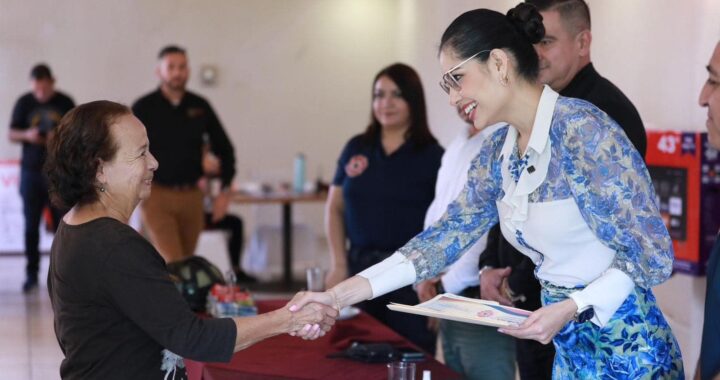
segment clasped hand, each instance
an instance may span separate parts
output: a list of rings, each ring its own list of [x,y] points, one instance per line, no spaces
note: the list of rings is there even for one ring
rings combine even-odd
[[[329,331],[335,323],[339,313],[338,308],[333,296],[327,292],[305,292],[303,291],[296,294],[286,307],[291,313],[289,335],[296,336],[306,340],[313,340],[323,336]]]

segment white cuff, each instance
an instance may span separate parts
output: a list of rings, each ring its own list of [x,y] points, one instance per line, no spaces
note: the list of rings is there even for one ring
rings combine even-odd
[[[634,289],[635,285],[632,279],[625,273],[615,268],[611,268],[606,271],[599,277],[587,285],[585,289],[570,294],[569,297],[574,300],[580,310],[588,306],[594,308],[594,315],[591,321],[599,327],[604,327],[605,325],[627,298]]]
[[[401,254],[396,252],[385,260],[362,271],[358,275],[364,277],[369,281],[372,291],[372,295],[370,299],[373,299],[405,286],[409,285],[415,282],[416,276],[415,268],[411,261]]]

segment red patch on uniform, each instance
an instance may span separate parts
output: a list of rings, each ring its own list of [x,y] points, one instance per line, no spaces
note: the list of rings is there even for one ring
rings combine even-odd
[[[346,174],[350,177],[354,177],[358,176],[364,172],[368,166],[368,161],[367,157],[361,154],[359,154],[352,157],[346,165],[345,168]]]

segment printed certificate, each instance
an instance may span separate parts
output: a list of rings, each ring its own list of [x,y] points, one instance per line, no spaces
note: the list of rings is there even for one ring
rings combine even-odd
[[[450,320],[496,327],[512,326],[516,326],[522,323],[531,313],[530,311],[501,305],[498,302],[469,298],[447,293],[439,295],[428,301],[414,306],[392,303],[388,305],[388,308],[394,311],[409,313]]]

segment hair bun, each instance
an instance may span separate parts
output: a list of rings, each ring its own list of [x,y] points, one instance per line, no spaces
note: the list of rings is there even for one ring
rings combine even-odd
[[[526,40],[532,44],[539,42],[545,36],[545,30],[542,21],[542,16],[538,11],[535,6],[527,3],[521,3],[509,10],[506,17],[515,28]]]

